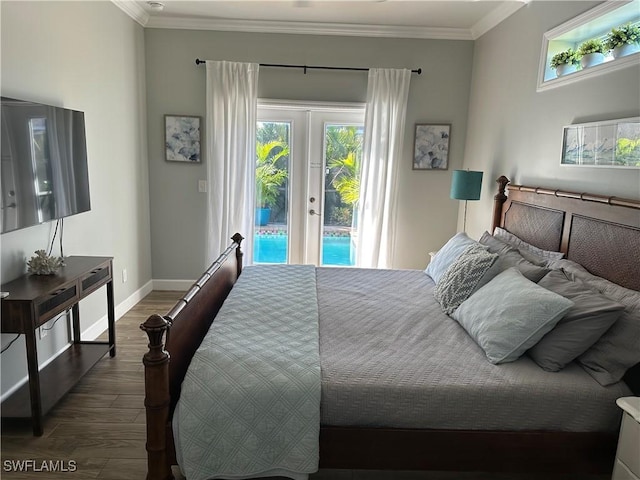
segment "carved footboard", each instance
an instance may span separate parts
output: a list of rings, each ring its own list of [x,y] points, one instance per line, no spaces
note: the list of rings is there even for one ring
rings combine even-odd
[[[147,333],[149,340],[149,352],[144,355],[146,425],[147,423],[148,480],[172,480],[171,465],[176,463],[171,420],[180,392],[181,385],[192,357],[199,346],[215,317],[242,270],[242,253],[240,247],[243,237],[237,232],[232,238],[232,243],[213,263],[178,302],[166,316],[154,314],[139,327]]]

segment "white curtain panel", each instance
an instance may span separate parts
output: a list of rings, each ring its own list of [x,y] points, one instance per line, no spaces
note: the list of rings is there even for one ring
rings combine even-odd
[[[367,100],[365,114],[365,125],[358,220],[358,239],[356,251],[356,266],[368,268],[392,268],[395,227],[398,166],[402,155],[407,102],[411,75],[411,71],[407,69],[382,69],[374,68],[369,70]]]
[[[206,111],[206,153],[208,189],[206,262],[208,266],[228,246],[234,233],[239,232],[245,237],[243,247],[245,263],[252,264],[253,234],[256,124],[257,118],[257,92],[259,65],[255,63],[245,63],[207,60]]]

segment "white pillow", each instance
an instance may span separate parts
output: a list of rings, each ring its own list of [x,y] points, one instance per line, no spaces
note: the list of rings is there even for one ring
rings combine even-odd
[[[454,261],[461,255],[466,248],[472,245],[480,245],[480,243],[468,237],[465,232],[460,232],[452,237],[433,257],[431,261],[424,272],[431,277],[437,285],[440,278]],[[486,249],[483,245],[482,247]]]
[[[489,361],[495,364],[511,362],[516,360],[550,331],[575,303],[544,288],[525,278],[515,267],[511,267],[498,275],[463,302],[452,315],[484,351]]]

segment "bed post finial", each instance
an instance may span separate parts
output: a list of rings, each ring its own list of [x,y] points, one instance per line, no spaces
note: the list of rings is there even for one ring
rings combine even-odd
[[[505,193],[507,184],[511,181],[505,176],[503,175],[496,179],[496,183],[498,183],[498,195],[501,195],[504,200],[506,200],[506,195]]]
[[[492,223],[491,232],[492,234],[495,228],[501,225],[502,213],[502,208],[507,199],[506,191],[506,187],[510,180],[506,176],[502,175],[496,181],[498,184],[498,193],[494,197],[494,207]]]
[[[237,273],[239,276],[242,270],[242,265],[243,253],[241,249],[241,242],[245,239],[240,233],[236,233],[230,238],[237,244],[236,251]]]
[[[169,388],[169,374],[168,370],[169,354],[164,348],[163,337],[170,326],[170,322],[158,314],[152,314],[140,327],[149,337],[149,351],[144,355],[143,360],[145,372],[145,400],[147,435],[147,441],[146,445],[148,465],[147,480],[170,480],[174,479],[168,457],[166,437],[166,428],[169,416],[170,395]]]

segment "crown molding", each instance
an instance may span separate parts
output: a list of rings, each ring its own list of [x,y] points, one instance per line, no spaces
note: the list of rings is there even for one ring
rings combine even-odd
[[[464,28],[370,25],[334,23],[245,20],[213,18],[205,18],[152,16],[136,2],[128,0],[112,0],[110,1],[143,27],[147,28],[224,31],[258,33],[272,33],[372,37],[431,39],[454,40],[475,40],[490,30],[527,4],[531,0],[515,0],[506,2],[479,21],[469,29]]]
[[[145,28],[149,22],[150,16],[143,8],[135,2],[128,0],[111,0],[111,2],[119,8],[131,18]]]
[[[373,37],[410,38],[428,39],[473,40],[470,31],[466,29],[450,28],[435,28],[408,26],[393,26],[329,23],[243,20],[199,18],[157,17],[151,16],[145,27],[152,28],[207,30],[264,33],[272,33],[349,36]]]
[[[524,6],[529,3],[529,0],[516,1],[506,2],[476,23],[476,24],[471,27],[470,32],[471,35],[474,40],[478,38],[492,29],[510,16]]]

